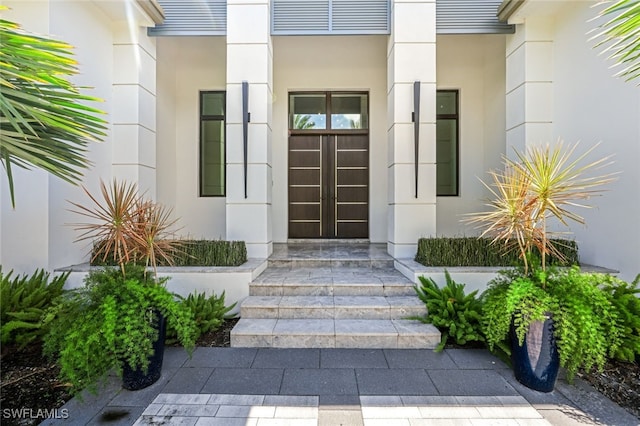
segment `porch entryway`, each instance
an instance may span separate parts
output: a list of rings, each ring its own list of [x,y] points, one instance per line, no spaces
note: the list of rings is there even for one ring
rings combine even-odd
[[[250,284],[249,296],[241,304],[241,318],[231,333],[231,346],[238,347],[346,348],[433,348],[440,342],[440,334],[434,326],[406,318],[426,314],[425,306],[416,296],[412,282],[394,268],[394,259],[388,255],[384,244],[319,242],[306,243],[274,244],[274,252],[268,261],[269,267]]]

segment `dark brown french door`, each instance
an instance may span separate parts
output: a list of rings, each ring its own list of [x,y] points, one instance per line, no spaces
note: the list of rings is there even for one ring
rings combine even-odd
[[[369,232],[368,204],[369,196],[369,138],[367,134],[324,134],[291,135],[289,139],[289,168],[288,172],[289,192],[289,238],[368,238]]]

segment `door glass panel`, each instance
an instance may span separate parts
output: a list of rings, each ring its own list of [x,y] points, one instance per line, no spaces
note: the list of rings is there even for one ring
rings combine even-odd
[[[331,129],[368,129],[368,94],[331,94]]]
[[[290,105],[289,128],[294,130],[321,129],[327,129],[326,108],[326,94],[291,94],[289,99]]]

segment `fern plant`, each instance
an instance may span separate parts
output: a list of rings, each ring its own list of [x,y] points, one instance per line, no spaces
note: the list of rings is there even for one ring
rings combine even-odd
[[[579,368],[590,369],[594,367],[602,369],[608,357],[616,353],[622,342],[623,331],[616,309],[599,285],[607,279],[603,274],[582,273],[578,267],[562,270],[552,269],[545,271],[535,269],[526,273],[522,270],[502,272],[497,278],[491,281],[482,296],[483,306],[483,329],[489,348],[493,350],[496,345],[503,348],[512,324],[521,347],[530,326],[534,321],[543,321],[550,316],[554,322],[554,333],[557,341],[560,365],[566,369],[568,380],[572,379]]]
[[[482,304],[476,297],[477,290],[466,295],[464,291],[465,284],[457,283],[451,278],[449,272],[445,270],[446,285],[440,289],[432,278],[419,277],[420,285],[414,287],[419,298],[425,303],[428,312],[426,316],[414,318],[426,323],[431,323],[441,331],[441,341],[436,348],[436,352],[442,351],[447,343],[451,341],[459,345],[464,345],[470,342],[484,342],[481,324]]]
[[[640,273],[632,283],[628,283],[615,277],[609,276],[603,276],[604,280],[601,287],[616,310],[622,334],[620,344],[613,354],[616,359],[627,362],[632,362],[640,360]]]
[[[52,318],[50,311],[63,291],[63,287],[69,275],[67,273],[51,278],[49,273],[43,270],[37,270],[30,276],[25,275],[12,277],[13,271],[4,275],[0,266],[0,331],[2,344],[16,344],[23,347],[46,334],[47,327]]]
[[[225,291],[219,297],[214,294],[207,298],[206,293],[191,294],[186,298],[184,298],[179,302],[192,312],[196,327],[196,332],[195,339],[197,340],[201,335],[218,329],[222,324],[227,315],[236,305],[236,302],[229,306],[225,306]],[[170,325],[167,327],[166,338],[167,343],[172,344],[177,343],[177,331]]]
[[[153,352],[153,343],[158,339],[157,312],[161,314],[176,332],[180,343],[190,352],[195,344],[196,325],[191,310],[178,302],[168,290],[146,274],[144,267],[133,265],[125,265],[125,275],[118,267],[90,272],[85,281],[85,287],[70,292],[58,308],[52,327],[45,340],[45,353],[56,360],[60,367],[61,379],[71,385],[73,392],[87,387],[94,391],[96,382],[112,369],[121,374],[125,364],[133,370],[148,368],[149,357]]]

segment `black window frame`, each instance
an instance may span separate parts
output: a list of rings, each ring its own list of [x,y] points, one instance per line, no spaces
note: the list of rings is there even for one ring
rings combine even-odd
[[[226,157],[227,150],[226,119],[226,91],[222,90],[201,90],[199,93],[199,138],[198,161],[199,197],[205,198],[214,197],[226,197],[227,170]],[[224,154],[223,166],[224,170],[223,194],[212,195],[210,194],[203,194],[203,157],[203,121],[222,121],[223,124]],[[204,98],[208,94],[222,94],[224,111],[222,115],[207,115],[203,114]]]
[[[436,126],[439,119],[455,120],[455,133],[456,144],[455,151],[456,155],[455,164],[455,173],[456,179],[455,194],[442,194],[438,193],[437,176],[436,179],[436,196],[441,197],[460,197],[460,115],[459,111],[460,107],[460,93],[459,89],[437,89],[437,93],[455,93],[455,113],[451,114],[438,114],[436,108]],[[436,168],[438,167],[437,156],[436,157]]]
[[[313,90],[309,91],[292,91],[288,92],[287,100],[288,104],[287,111],[287,125],[289,134],[326,134],[369,133],[371,124],[370,118],[371,100],[370,92],[365,90],[363,91],[353,90],[320,91]],[[367,118],[367,127],[356,129],[333,129],[331,125],[332,111],[332,95],[366,95],[367,99],[367,108],[366,112]],[[326,127],[323,129],[309,128],[311,129],[296,129],[292,128],[290,119],[291,109],[291,96],[298,95],[325,95],[325,103]]]

